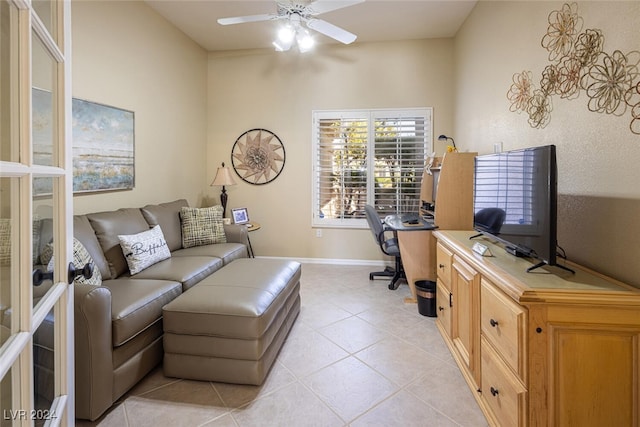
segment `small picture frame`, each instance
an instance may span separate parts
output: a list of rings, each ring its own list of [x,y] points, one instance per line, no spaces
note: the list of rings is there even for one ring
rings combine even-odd
[[[232,216],[235,224],[245,224],[249,222],[249,217],[247,208],[236,208],[232,209]]]

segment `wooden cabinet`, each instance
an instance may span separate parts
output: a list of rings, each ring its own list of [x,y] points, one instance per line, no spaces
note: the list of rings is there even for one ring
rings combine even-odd
[[[477,302],[479,289],[480,275],[459,257],[454,254],[452,268],[452,329],[451,338],[461,361],[466,365],[474,382],[474,387],[480,383],[479,369],[480,343],[479,331],[477,327],[479,308]]]
[[[553,267],[544,267],[528,274],[525,269],[532,264],[530,260],[511,256],[501,247],[484,238],[479,239],[491,249],[493,257],[483,257],[471,252],[470,231],[437,231],[438,314],[437,325],[491,426],[640,426],[640,290],[572,264],[575,274]]]
[[[452,152],[446,154],[442,159],[440,166],[436,168],[439,173],[437,180],[437,186],[438,190],[434,201],[432,192],[425,189],[432,190],[434,176],[425,172],[422,178],[421,199],[426,202],[435,203],[435,211],[427,211],[421,210],[421,214],[433,215],[435,224],[441,229],[471,230],[473,225],[472,207],[473,203],[473,190],[474,164],[477,153],[466,153]],[[415,282],[419,280],[436,281],[436,243],[431,231],[407,230],[397,232],[402,261],[412,295],[409,301],[416,302]]]

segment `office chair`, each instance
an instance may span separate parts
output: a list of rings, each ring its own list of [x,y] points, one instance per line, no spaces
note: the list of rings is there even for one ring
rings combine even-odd
[[[403,268],[400,253],[397,236],[395,231],[385,228],[374,207],[365,204],[365,212],[368,223],[375,240],[384,254],[394,257],[395,261],[395,268],[388,267],[383,271],[371,272],[369,276],[372,281],[376,276],[391,277],[391,281],[388,286],[390,290],[396,290],[399,285],[399,281],[406,278],[405,272]]]

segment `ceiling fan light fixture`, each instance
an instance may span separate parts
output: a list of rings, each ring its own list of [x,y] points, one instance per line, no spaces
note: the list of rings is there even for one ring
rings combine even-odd
[[[289,46],[291,45],[295,37],[296,33],[295,29],[294,29],[291,25],[287,24],[283,26],[278,30],[278,40],[284,44],[289,44]]]
[[[298,32],[296,36],[296,41],[299,49],[301,53],[304,53],[312,50],[315,44],[315,40],[311,35],[308,30],[305,29]]]

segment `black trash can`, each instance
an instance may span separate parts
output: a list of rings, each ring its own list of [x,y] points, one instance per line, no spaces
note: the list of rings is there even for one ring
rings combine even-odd
[[[421,315],[431,317],[437,317],[436,304],[436,282],[427,280],[421,280],[415,282],[416,293],[417,297],[418,310]]]

